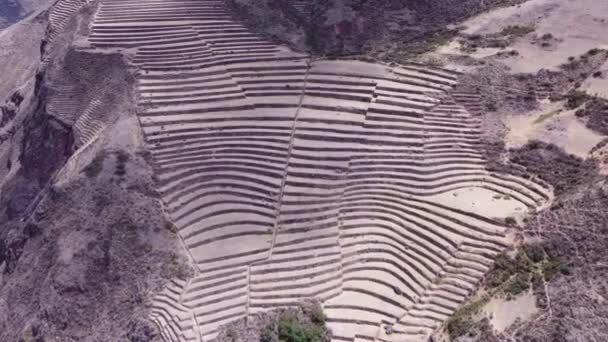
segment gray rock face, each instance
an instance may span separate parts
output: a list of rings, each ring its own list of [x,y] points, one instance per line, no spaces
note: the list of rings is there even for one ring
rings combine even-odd
[[[0,3],[0,29],[1,29],[15,22],[21,18],[23,14],[23,9],[20,3],[16,0],[7,0]]]

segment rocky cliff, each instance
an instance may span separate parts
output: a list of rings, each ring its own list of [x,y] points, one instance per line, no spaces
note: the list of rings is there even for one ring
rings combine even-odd
[[[0,136],[0,341],[150,341],[159,338],[155,329],[147,320],[150,294],[160,290],[165,280],[188,270],[182,255],[176,254],[177,237],[168,228],[149,173],[150,169],[139,147],[140,140],[115,142],[120,134],[134,129],[132,79],[121,54],[95,54],[74,48],[80,34],[85,31],[91,7],[84,2],[73,2],[59,11],[51,8],[12,26],[3,33],[2,45],[10,49],[0,56],[0,68],[5,69],[2,78]],[[19,3],[3,3],[1,8],[4,19],[17,20],[20,16]]]

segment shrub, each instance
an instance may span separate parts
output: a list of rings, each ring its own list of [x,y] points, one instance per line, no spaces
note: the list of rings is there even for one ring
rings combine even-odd
[[[117,153],[116,151],[116,157],[118,162],[123,164],[127,162],[129,160],[129,156],[126,152],[122,151],[118,151]]]
[[[594,72],[592,76],[595,78],[598,78],[602,76],[603,74],[603,72],[601,71],[597,71],[595,72]]]
[[[87,177],[92,178],[96,177],[100,174],[103,169],[103,164],[105,160],[106,156],[106,154],[104,153],[100,153],[92,160],[90,164],[85,167],[82,171]]]
[[[567,264],[557,257],[556,259],[550,259],[547,263],[543,265],[542,271],[546,280],[551,280],[560,273],[564,275],[570,275],[571,271]]]
[[[129,159],[129,155],[123,151],[119,151],[115,153],[116,157],[116,168],[114,174],[117,176],[124,176],[126,173],[126,164]]]
[[[534,27],[529,26],[511,25],[502,30],[501,33],[503,35],[510,35],[514,36],[519,37],[523,36],[534,31]]]
[[[274,330],[272,324],[269,324],[263,329],[260,337],[260,342],[273,342],[275,341],[274,336]]]
[[[532,245],[526,245],[523,247],[524,251],[529,259],[534,263],[538,263],[544,260],[545,258],[545,254],[543,249],[540,245],[536,244]]]
[[[114,174],[117,176],[124,176],[126,173],[126,168],[125,164],[117,164],[116,167]]]
[[[316,324],[320,324],[321,325],[325,324],[326,318],[325,314],[320,306],[315,306],[312,310],[310,314],[311,321]]]
[[[513,260],[509,258],[506,254],[500,254],[496,256],[494,266],[492,270],[488,274],[486,279],[486,283],[488,288],[494,288],[499,286],[505,282],[515,271],[515,265]]]
[[[322,332],[319,327],[314,325],[306,326],[300,322],[292,315],[282,315],[278,323],[278,335],[280,340],[286,342],[321,342]]]
[[[228,338],[231,342],[237,342],[238,335],[234,329],[229,329],[226,334]]]
[[[597,166],[592,159],[587,161],[576,156],[568,154],[557,146],[539,141],[532,141],[521,148],[511,151],[511,161],[526,167],[529,173],[538,175],[544,181],[554,186],[556,195],[560,195],[575,189],[584,182],[595,177],[597,170]]]
[[[587,99],[587,95],[585,92],[581,91],[573,91],[568,94],[566,98],[567,98],[566,108],[571,109],[575,109],[579,107],[585,103]]]
[[[496,102],[497,101],[490,101],[486,102],[486,109],[491,112],[494,112],[498,110],[498,106]]]
[[[449,320],[447,326],[448,333],[451,340],[453,340],[461,336],[468,334],[474,327],[474,323],[470,320],[459,317],[454,318]]]
[[[529,289],[530,285],[529,280],[530,282],[530,277],[528,273],[520,273],[515,276],[508,284],[505,289],[505,293],[514,296],[518,295],[525,291]]]

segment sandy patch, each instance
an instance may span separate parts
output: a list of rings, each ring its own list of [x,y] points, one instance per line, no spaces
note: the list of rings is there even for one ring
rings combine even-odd
[[[538,2],[546,5],[537,7],[530,13],[535,13],[537,19],[534,25],[536,29],[536,34],[541,35],[549,33],[563,41],[553,49],[546,49],[537,44],[533,46],[528,39],[522,39],[514,44],[513,48],[519,51],[520,56],[508,59],[504,62],[511,67],[514,72],[521,72],[534,73],[543,68],[554,69],[567,61],[568,57],[581,55],[593,48],[608,46],[608,22],[604,16],[608,11],[608,2],[593,0],[555,0],[549,1],[543,0]]]
[[[603,74],[599,77],[590,77],[586,79],[581,88],[581,90],[585,91],[589,94],[608,99],[608,61],[598,70]]]
[[[525,215],[527,211],[526,206],[522,203],[510,197],[507,197],[490,190],[478,187],[470,187],[431,196],[430,200],[443,205],[488,217],[503,219],[507,217],[519,217]]]
[[[121,115],[118,121],[108,127],[103,134],[104,138],[104,142],[109,149],[118,149],[133,150],[140,146],[142,142],[140,137],[144,135],[140,130],[139,124],[136,117],[133,115]]]
[[[462,33],[471,34],[486,34],[498,32],[510,25],[521,25],[523,26],[534,25],[538,22],[539,18],[542,14],[547,14],[554,10],[558,5],[558,3],[569,0],[530,0],[520,5],[516,6],[499,8],[492,11],[483,13],[469,19],[462,23],[465,28]]]
[[[493,328],[499,332],[502,332],[519,320],[522,321],[527,321],[539,311],[537,306],[535,297],[531,290],[530,290],[512,300],[507,300],[504,298],[493,298],[486,304],[482,310],[482,314],[488,317]]]
[[[462,46],[456,39],[447,45],[440,47],[436,52],[440,54],[455,55],[465,55],[474,58],[478,59],[487,57],[492,56],[504,50],[497,48],[479,48],[472,52],[464,52],[461,50]]]
[[[608,11],[608,1],[586,0],[531,0],[519,6],[504,8],[481,14],[462,23],[466,28],[462,33],[473,34],[487,34],[499,32],[506,27],[512,25],[533,26],[535,31],[519,39],[507,49],[516,49],[520,55],[504,58],[503,62],[507,65],[516,73],[534,73],[542,69],[556,69],[562,64],[567,62],[569,56],[580,56],[593,48],[608,48],[608,19],[606,15]],[[453,42],[449,45],[441,48],[436,52],[448,54],[468,55],[478,58],[496,53],[495,49],[480,49],[472,54],[464,53],[459,51],[458,43]],[[560,42],[548,47],[543,47],[539,44],[532,44],[532,38],[536,35],[541,36],[548,33],[553,34]]]
[[[584,123],[575,116],[574,111],[563,111],[561,103],[550,103],[542,105],[540,109],[528,115],[515,115],[507,117],[504,121],[509,130],[506,138],[507,148],[517,148],[524,145],[531,140],[538,140],[557,145],[563,149],[568,153],[573,154],[582,158],[587,158],[589,151],[603,139],[601,135],[587,128]]]

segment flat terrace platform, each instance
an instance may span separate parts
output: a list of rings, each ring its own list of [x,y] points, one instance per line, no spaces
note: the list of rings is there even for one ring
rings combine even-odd
[[[480,120],[468,110],[475,105],[474,94],[452,94],[460,76],[454,72],[412,64],[395,67],[352,61],[316,61],[252,34],[226,12],[222,1],[192,0],[102,0],[91,26],[89,41],[91,49],[135,48],[132,64],[138,68],[139,120],[152,160],[164,204],[199,272],[193,279],[175,279],[154,301],[152,316],[167,341],[207,341],[213,339],[222,325],[264,310],[296,305],[300,300],[315,297],[322,301],[335,341],[422,341],[441,325],[474,290],[496,255],[508,245],[505,227],[493,218],[437,203],[434,196],[460,189],[476,187],[510,197],[529,208],[540,206],[549,198],[550,190],[523,178],[487,171],[480,139]],[[299,9],[305,10],[307,1],[295,1]],[[391,325],[393,333],[386,336],[385,327]]]

